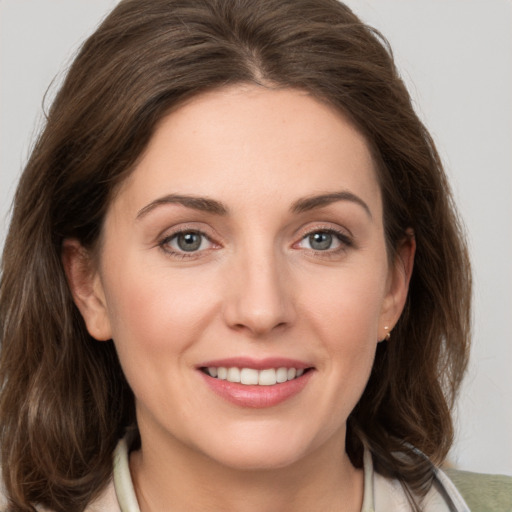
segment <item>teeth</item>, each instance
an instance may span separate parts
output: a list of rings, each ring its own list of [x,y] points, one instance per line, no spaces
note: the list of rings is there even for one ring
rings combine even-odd
[[[235,383],[240,383],[246,385],[252,385],[269,386],[295,379],[303,375],[304,369],[289,368],[283,367],[258,370],[250,368],[227,367],[207,367],[207,373],[212,377]]]
[[[241,381],[241,373],[238,367],[232,367],[227,370],[227,379],[228,381],[237,383]]]
[[[241,377],[240,381],[242,384],[249,385],[254,385],[258,384],[258,370],[246,368],[242,368],[240,372],[240,377]]]
[[[286,368],[278,368],[276,372],[276,380],[278,383],[282,383],[287,381],[288,379],[288,374],[289,370]],[[295,376],[295,371],[292,376],[293,379]],[[295,370],[292,368],[290,368],[290,370]]]
[[[273,369],[266,369],[259,372],[258,383],[260,385],[264,385],[268,386],[271,385],[275,385],[277,381],[276,378],[276,371]]]

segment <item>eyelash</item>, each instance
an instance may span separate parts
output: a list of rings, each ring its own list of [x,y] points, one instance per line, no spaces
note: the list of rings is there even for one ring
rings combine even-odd
[[[199,236],[206,240],[211,244],[215,244],[208,235],[201,230],[188,228],[184,228],[174,232],[158,242],[158,246],[165,252],[165,254],[176,259],[185,260],[183,259],[197,258],[199,253],[204,252],[207,248],[200,251],[180,251],[172,249],[169,244],[175,239],[181,235],[188,234],[194,234]]]
[[[332,227],[317,227],[304,233],[299,241],[295,245],[304,241],[314,234],[320,233],[332,235],[337,239],[340,244],[340,246],[334,249],[319,250],[311,248],[305,250],[308,250],[316,256],[324,257],[334,257],[346,251],[354,246],[354,242],[351,236],[344,231],[336,229]]]
[[[315,234],[320,233],[332,235],[338,240],[340,246],[334,249],[321,250],[310,248],[305,248],[316,256],[325,257],[335,256],[346,251],[354,246],[353,238],[345,232],[329,227],[316,227],[304,233],[303,233],[299,241],[294,243],[293,246],[301,243],[309,237]],[[170,247],[170,243],[181,235],[188,234],[194,234],[199,236],[211,244],[216,245],[208,235],[201,230],[188,228],[184,228],[174,232],[166,236],[158,242],[158,247],[167,255],[173,258],[181,260],[196,258],[202,253],[211,248],[188,252],[184,251],[175,250]]]

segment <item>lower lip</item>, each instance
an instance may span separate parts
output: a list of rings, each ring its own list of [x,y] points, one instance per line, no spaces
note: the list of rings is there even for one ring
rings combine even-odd
[[[226,380],[211,377],[201,371],[199,371],[207,385],[218,395],[237,406],[249,408],[266,408],[275,406],[291,398],[301,392],[309,381],[313,373],[313,370],[309,370],[300,377],[286,382],[269,386],[251,385],[246,385],[238,383],[233,383]]]

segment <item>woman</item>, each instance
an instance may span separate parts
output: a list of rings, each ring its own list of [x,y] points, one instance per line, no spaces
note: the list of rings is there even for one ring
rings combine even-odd
[[[445,458],[452,439],[451,409],[467,362],[470,309],[470,274],[466,250],[439,158],[430,137],[414,113],[384,40],[335,0],[194,1],[190,0],[123,0],[83,46],[53,104],[45,128],[21,178],[3,258],[0,297],[2,333],[1,383],[2,466],[7,510],[93,511],[210,510],[468,510],[464,500],[447,476],[434,467]]]

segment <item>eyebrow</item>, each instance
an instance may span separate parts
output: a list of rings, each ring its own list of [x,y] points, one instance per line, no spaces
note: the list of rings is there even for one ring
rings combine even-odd
[[[293,203],[292,210],[295,213],[301,213],[315,209],[324,207],[339,201],[348,201],[357,204],[363,208],[371,219],[372,215],[369,206],[358,196],[348,191],[340,191],[340,192],[321,194],[302,198]]]
[[[210,198],[187,195],[173,194],[169,194],[153,201],[137,212],[136,219],[138,220],[145,216],[159,206],[169,204],[179,204],[188,208],[223,216],[228,214],[228,208],[222,203],[216,200]],[[353,193],[346,191],[314,195],[299,199],[292,204],[291,211],[294,213],[303,213],[315,209],[324,207],[339,201],[349,201],[359,205],[363,208],[370,218],[372,218],[371,212],[368,206],[363,200]]]
[[[219,215],[226,215],[228,211],[227,207],[220,202],[209,198],[175,194],[169,194],[153,201],[144,207],[137,213],[136,217],[137,221],[159,206],[169,204],[179,204],[189,208]]]

